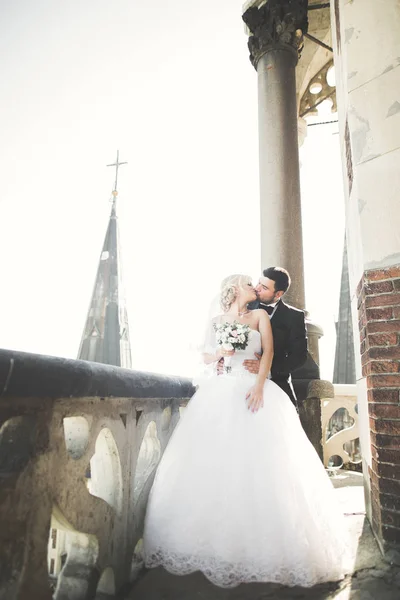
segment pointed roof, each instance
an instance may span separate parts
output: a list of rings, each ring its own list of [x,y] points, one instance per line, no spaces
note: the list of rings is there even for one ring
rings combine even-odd
[[[348,261],[346,237],[345,236],[343,255],[339,309],[338,322],[335,324],[337,336],[333,379],[333,383],[350,384],[356,383],[354,348],[350,290]]]
[[[115,186],[110,217],[101,253],[93,292],[77,358],[90,361],[124,367],[131,368],[131,354],[127,310],[122,292],[121,269],[121,262],[119,256],[118,226],[117,222],[116,203],[118,193],[116,188],[117,182],[117,176]],[[118,175],[118,166],[126,163],[118,163],[118,153],[116,166]]]

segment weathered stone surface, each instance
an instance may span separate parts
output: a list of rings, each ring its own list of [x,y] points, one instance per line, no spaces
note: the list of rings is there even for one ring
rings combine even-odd
[[[333,385],[331,382],[324,380],[319,380],[319,379],[310,382],[308,389],[307,398],[308,399],[316,398],[320,400],[326,398],[334,398],[335,394]]]
[[[56,600],[89,600],[94,598],[101,575],[110,567],[117,593],[132,581],[137,571],[134,565],[134,549],[141,537],[147,498],[158,461],[179,418],[179,409],[195,391],[189,380],[160,376],[86,362],[0,350],[0,596],[1,600],[48,600],[52,597],[48,580],[47,554],[50,527],[67,531],[66,563],[59,577],[55,595]]]
[[[152,575],[152,581],[149,574],[140,582],[134,592],[128,597],[134,600],[192,600],[196,598],[207,600],[293,600],[297,599],[308,600],[398,600],[400,596],[400,588],[398,584],[399,571],[392,569],[387,577],[378,579],[370,574],[368,570],[359,572],[339,583],[324,584],[307,590],[303,588],[285,588],[271,584],[253,584],[243,585],[231,590],[225,590],[215,587],[199,573],[180,578],[173,576],[161,569],[157,569]]]

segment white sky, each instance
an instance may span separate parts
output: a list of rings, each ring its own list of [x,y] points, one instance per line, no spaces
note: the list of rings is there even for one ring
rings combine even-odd
[[[136,369],[190,375],[192,363],[188,351],[205,306],[222,278],[232,272],[246,272],[256,279],[260,273],[257,104],[256,73],[249,63],[241,15],[241,2],[229,0],[176,0],[144,2],[129,0],[35,0],[0,0],[1,109],[0,114],[1,145],[0,246],[2,281],[0,312],[0,347],[76,358],[111,206],[109,202],[115,171],[104,166],[114,161],[118,147],[121,159],[130,163],[120,169],[119,216],[134,365]],[[321,376],[332,378],[335,337],[333,321],[338,309],[344,218],[337,124],[311,128],[301,152],[303,217],[307,308],[326,332],[321,344]]]

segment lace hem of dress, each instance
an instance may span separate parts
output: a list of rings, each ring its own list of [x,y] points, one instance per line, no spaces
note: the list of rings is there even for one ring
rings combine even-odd
[[[235,587],[242,583],[250,583],[259,582],[279,584],[291,587],[299,586],[308,588],[318,584],[329,582],[338,581],[345,577],[343,566],[339,564],[335,566],[327,565],[326,572],[313,573],[312,569],[306,569],[303,565],[290,569],[283,567],[278,569],[275,565],[269,568],[265,565],[237,563],[231,563],[213,558],[204,559],[198,556],[186,556],[158,550],[145,557],[145,565],[148,569],[161,566],[174,575],[188,575],[196,571],[201,571],[210,582],[220,587],[227,588]]]

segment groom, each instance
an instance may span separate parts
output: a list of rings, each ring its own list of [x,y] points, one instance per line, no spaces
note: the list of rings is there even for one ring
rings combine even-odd
[[[260,279],[256,289],[258,300],[249,304],[248,309],[264,309],[270,315],[274,344],[274,355],[271,370],[271,379],[288,394],[293,404],[298,406],[291,379],[292,372],[304,364],[307,357],[307,338],[304,312],[288,305],[283,302],[282,297],[289,288],[291,282],[289,274],[286,270],[280,267],[269,267],[263,271],[263,275]],[[259,356],[256,360],[244,360],[244,367],[252,373],[258,373],[259,367]]]

